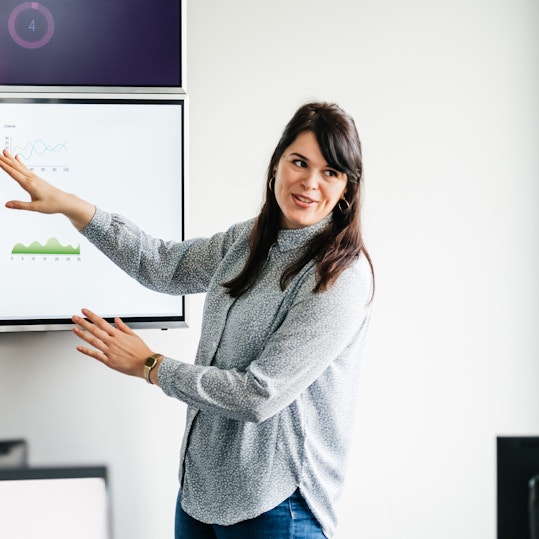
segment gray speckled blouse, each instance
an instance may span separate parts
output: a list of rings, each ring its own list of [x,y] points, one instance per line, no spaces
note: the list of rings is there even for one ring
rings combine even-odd
[[[157,375],[164,393],[188,404],[186,427],[182,446],[179,475],[182,487],[182,506],[187,513],[202,522],[228,525],[254,517],[273,508],[299,488],[327,537],[333,536],[336,523],[335,504],[341,492],[352,435],[352,421],[356,407],[360,362],[369,316],[369,302],[372,281],[369,266],[364,257],[344,272],[328,291],[314,295],[315,267],[310,262],[282,292],[278,282],[285,266],[297,257],[308,241],[327,223],[327,219],[310,227],[297,230],[281,230],[256,285],[238,299],[231,298],[221,284],[236,276],[243,268],[248,251],[248,238],[254,221],[238,224],[208,239],[195,239],[182,242],[166,242],[149,237],[124,218],[98,209],[93,219],[82,233],[127,273],[149,288],[171,294],[207,293],[200,341],[194,365],[165,357]]]

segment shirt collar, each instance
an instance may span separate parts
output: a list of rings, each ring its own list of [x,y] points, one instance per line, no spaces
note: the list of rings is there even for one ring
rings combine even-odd
[[[303,246],[307,243],[327,226],[332,218],[331,214],[330,214],[320,221],[310,226],[296,229],[280,229],[277,238],[277,244],[281,252],[291,250]]]

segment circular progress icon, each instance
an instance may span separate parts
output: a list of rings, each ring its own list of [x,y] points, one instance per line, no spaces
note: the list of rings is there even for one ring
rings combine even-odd
[[[49,42],[54,33],[54,19],[49,9],[37,2],[25,2],[14,8],[11,13],[8,22],[9,32],[12,38],[19,46],[29,49],[34,49],[41,48]]]

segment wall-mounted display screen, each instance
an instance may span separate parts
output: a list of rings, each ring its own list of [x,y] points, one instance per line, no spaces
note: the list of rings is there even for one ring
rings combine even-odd
[[[539,536],[539,500],[538,491],[539,469],[539,436],[499,436],[496,441],[497,445],[497,539],[534,539]]]
[[[94,99],[0,99],[1,139],[4,148],[21,157],[26,166],[62,190],[74,193],[104,209],[125,216],[151,235],[168,240],[182,240],[184,233],[184,99],[178,99]],[[4,172],[0,170],[0,298],[0,331],[21,331],[65,329],[72,327],[71,316],[85,306],[108,319],[118,315],[133,327],[172,327],[184,324],[184,298],[150,291],[129,277],[112,263],[78,232],[64,216],[13,210],[5,207],[6,201],[28,199],[27,194]]]
[[[181,1],[177,0],[43,0],[36,2],[16,0],[1,0],[0,9],[0,86],[99,87],[134,87],[180,89],[182,85],[181,72]]]

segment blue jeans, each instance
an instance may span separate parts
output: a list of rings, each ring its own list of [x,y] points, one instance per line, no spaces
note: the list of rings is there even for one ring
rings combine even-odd
[[[271,510],[252,519],[243,521],[229,526],[202,523],[186,514],[181,507],[179,495],[176,510],[175,539],[326,539],[318,523],[300,493],[298,488],[293,495]]]

